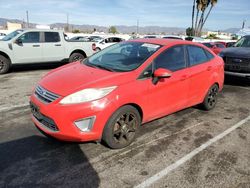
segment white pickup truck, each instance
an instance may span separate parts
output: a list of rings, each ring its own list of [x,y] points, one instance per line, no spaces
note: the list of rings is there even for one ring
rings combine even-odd
[[[55,62],[66,61],[71,62],[86,58],[94,53],[93,46],[93,42],[68,41],[65,39],[65,35],[63,31],[53,30],[46,30],[29,29],[25,30],[17,30],[4,37],[0,42],[0,74],[7,73],[10,69],[12,65],[17,64],[37,63],[50,62]]]

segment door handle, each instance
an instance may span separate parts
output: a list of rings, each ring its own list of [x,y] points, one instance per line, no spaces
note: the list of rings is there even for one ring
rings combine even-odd
[[[183,81],[187,79],[189,77],[186,75],[182,75],[180,80]]]
[[[33,45],[33,47],[40,47],[40,45]]]
[[[61,46],[61,44],[55,44],[55,46]]]
[[[212,66],[208,66],[207,68],[207,72],[208,71],[212,70]]]

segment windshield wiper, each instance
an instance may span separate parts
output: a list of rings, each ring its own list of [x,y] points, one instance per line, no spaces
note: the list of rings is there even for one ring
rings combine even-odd
[[[111,72],[115,72],[114,69],[100,65],[87,63],[85,64],[88,65],[88,66],[97,68],[106,70]]]

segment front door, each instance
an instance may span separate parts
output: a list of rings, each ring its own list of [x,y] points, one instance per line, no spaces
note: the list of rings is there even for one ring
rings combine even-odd
[[[33,63],[42,62],[42,50],[40,40],[40,32],[36,32],[32,31],[33,32],[27,32],[20,36],[18,39],[20,42],[21,43],[14,43],[13,46],[13,51],[15,62],[16,63]]]
[[[153,64],[154,70],[161,68],[167,69],[173,72],[171,78],[163,78],[159,80],[157,84],[153,84],[153,82],[148,82],[149,86],[148,98],[148,102],[151,109],[151,113],[152,119],[166,115],[174,112],[184,108],[187,106],[187,101],[189,85],[189,74],[186,70],[187,65],[185,55],[185,50],[184,46],[175,46],[170,48],[163,52],[155,59]]]

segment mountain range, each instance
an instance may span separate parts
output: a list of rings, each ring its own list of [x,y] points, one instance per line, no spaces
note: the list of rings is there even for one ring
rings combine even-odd
[[[170,27],[150,26],[145,26],[143,27],[138,27],[138,30],[140,34],[185,34],[186,28],[180,27]],[[79,30],[85,32],[93,32],[95,28],[95,30],[101,32],[108,32],[109,27],[94,25],[84,25],[86,24],[81,25],[73,24],[69,24],[69,30]],[[137,29],[137,26],[136,26],[115,25],[116,28],[119,33],[126,33],[130,34],[132,33],[136,33]],[[27,25],[27,23],[21,20],[17,19],[12,19],[0,18],[0,26],[5,27],[7,23],[8,22],[24,24],[25,27]],[[68,27],[67,23],[54,23],[48,25],[52,28],[56,28],[61,29]],[[223,32],[232,33],[236,33],[241,29],[239,28],[228,28],[230,29],[220,30]],[[40,24],[33,23],[29,23],[29,27],[34,28]]]

